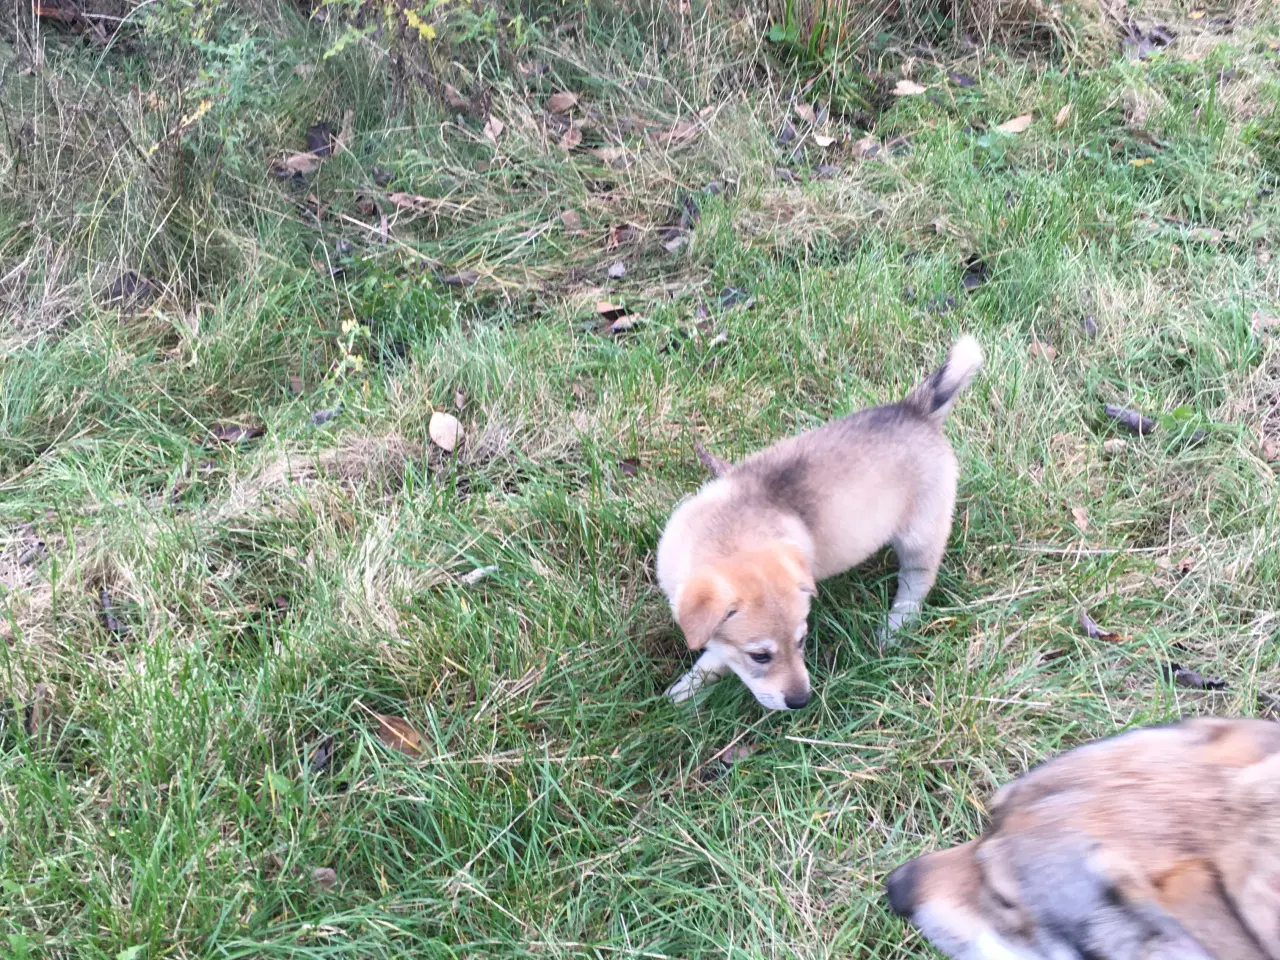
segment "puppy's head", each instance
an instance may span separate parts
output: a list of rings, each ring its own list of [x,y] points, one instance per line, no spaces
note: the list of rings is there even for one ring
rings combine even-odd
[[[804,645],[809,607],[816,588],[804,553],[791,542],[777,541],[754,550],[741,551],[717,563],[697,569],[676,596],[675,615],[691,650],[712,649],[726,666],[739,676],[763,706],[775,710],[800,708],[808,702],[811,687],[804,661]]]
[[[1213,960],[1213,956],[1150,894],[1143,879],[1084,834],[1058,834],[984,839],[912,860],[895,870],[885,881],[892,909],[911,921],[937,949],[954,960]],[[1229,918],[1224,904],[1217,912]]]

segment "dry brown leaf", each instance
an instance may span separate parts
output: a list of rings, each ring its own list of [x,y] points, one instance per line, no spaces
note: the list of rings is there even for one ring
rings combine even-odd
[[[645,320],[644,314],[626,314],[613,321],[608,328],[608,332],[615,335],[621,333],[627,332],[633,329],[637,325]]]
[[[918,95],[924,93],[927,88],[907,79],[903,79],[898,81],[892,91],[895,96],[909,96]]]
[[[1122,438],[1112,438],[1103,442],[1102,446],[1105,453],[1111,456],[1115,456],[1123,452],[1127,448],[1128,442]]]
[[[304,383],[303,378],[299,375],[290,375],[288,378],[288,388],[290,393],[294,395],[301,395],[304,391]]]
[[[759,749],[757,745],[749,742],[739,742],[725,748],[717,754],[716,759],[728,766],[747,758]]]
[[[602,147],[591,150],[590,153],[608,165],[615,167],[625,166],[627,157],[627,152],[625,148],[618,146],[612,147]]]
[[[334,153],[349,150],[354,139],[354,111],[349,108],[344,111],[342,126],[340,131],[336,139]]]
[[[583,137],[582,133],[578,126],[571,124],[562,137],[559,144],[559,148],[567,152],[572,150],[581,144]]]
[[[443,88],[443,97],[447,105],[457,110],[468,110],[471,102],[454,87],[450,84],[446,83]]]
[[[1069,103],[1063,106],[1056,114],[1053,123],[1053,129],[1062,129],[1069,121],[1073,113],[1073,105]]]
[[[39,735],[46,727],[50,719],[53,688],[44,683],[40,683],[35,686],[31,700],[27,707],[25,728],[28,735],[33,737]]]
[[[578,94],[568,91],[561,91],[550,96],[546,103],[546,108],[550,113],[557,114],[563,114],[569,112],[578,102],[579,98]]]
[[[289,174],[309,174],[320,168],[322,162],[322,158],[313,153],[303,152],[289,155],[278,162],[277,166],[279,170]]]
[[[640,461],[635,458],[626,458],[619,461],[619,467],[620,471],[624,476],[633,477],[638,474],[640,466]]]
[[[409,756],[417,757],[424,753],[420,734],[403,718],[373,712],[373,716],[377,722],[377,733],[380,740],[387,746]]]
[[[835,143],[837,138],[829,136],[815,133],[813,136],[814,143],[821,148],[825,148]]]
[[[336,871],[328,867],[318,867],[313,870],[311,875],[314,883],[322,889],[327,891],[333,889],[337,882],[337,878]]]
[[[794,110],[797,117],[804,122],[811,124],[816,123],[816,114],[814,108],[811,104],[798,102],[794,106]]]
[[[581,231],[582,225],[580,214],[572,210],[566,210],[561,213],[560,217],[562,224],[567,232],[574,233]]]
[[[1206,11],[1202,9],[1191,9],[1187,15],[1190,20],[1198,20],[1204,18],[1206,14]]]
[[[1261,442],[1260,452],[1262,459],[1267,462],[1274,462],[1280,459],[1280,441],[1270,438],[1266,438]]]
[[[623,316],[627,313],[626,308],[607,301],[596,301],[595,308],[597,313],[602,319],[611,321],[616,320]]]
[[[1042,341],[1037,340],[1032,342],[1029,348],[1029,353],[1032,357],[1043,358],[1050,361],[1056,358],[1056,349],[1052,344]]]
[[[463,410],[467,401],[467,395],[461,388],[455,389],[454,402],[456,409]]]
[[[421,208],[430,204],[430,199],[424,196],[418,195],[413,195],[402,192],[395,192],[388,195],[388,199],[400,210],[412,210]]]
[[[1251,329],[1253,334],[1257,336],[1274,329],[1280,329],[1280,316],[1269,316],[1264,314],[1260,311],[1256,311],[1252,314],[1251,321]]]
[[[496,145],[498,140],[506,125],[499,118],[491,115],[486,122],[482,131],[484,136]]]
[[[448,452],[452,452],[463,439],[463,429],[457,418],[450,414],[440,411],[434,411],[431,415],[428,427],[429,436],[436,445]]]
[[[678,121],[671,129],[660,137],[665,141],[670,145],[679,145],[693,138],[698,131],[698,124],[694,121]]]
[[[1071,507],[1071,512],[1077,526],[1081,532],[1087,531],[1089,527],[1089,521],[1087,511],[1081,506]]]
[[[870,158],[875,156],[881,151],[881,146],[875,137],[868,136],[859,140],[854,144],[853,149],[854,155],[861,158]]]
[[[995,129],[1000,132],[1007,134],[1019,134],[1025,131],[1030,125],[1033,118],[1033,114],[1024,114],[1011,119],[997,126]]]
[[[244,443],[262,436],[265,432],[264,427],[247,425],[227,424],[213,427],[210,431],[209,437],[211,441],[235,445]]]
[[[1218,245],[1222,240],[1224,235],[1223,231],[1215,228],[1202,227],[1192,228],[1188,235],[1190,239],[1214,246]]]

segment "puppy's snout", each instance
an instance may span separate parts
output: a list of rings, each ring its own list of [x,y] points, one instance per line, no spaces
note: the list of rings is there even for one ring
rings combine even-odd
[[[790,693],[785,695],[784,700],[787,708],[791,710],[796,710],[805,707],[810,699],[810,691],[806,690],[797,693]]]
[[[890,906],[894,913],[901,917],[910,918],[916,906],[915,898],[918,879],[918,862],[912,859],[897,868],[886,878],[885,886]]]

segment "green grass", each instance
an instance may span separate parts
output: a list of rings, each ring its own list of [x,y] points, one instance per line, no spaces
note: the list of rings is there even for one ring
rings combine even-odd
[[[907,150],[859,161],[845,145],[802,149],[800,184],[776,179],[795,151],[775,144],[792,88],[751,72],[755,54],[703,13],[677,25],[582,15],[575,33],[540,32],[518,55],[552,67],[525,95],[488,60],[477,61],[507,127],[495,152],[474,120],[442,115],[428,98],[397,99],[365,45],[322,59],[331,42],[284,11],[260,23],[231,13],[200,57],[164,33],[109,55],[48,38],[42,74],[0,42],[0,98],[11,137],[0,143],[0,604],[0,891],[0,956],[76,958],[518,956],[926,957],[930,952],[882,903],[880,878],[903,859],[974,834],[993,788],[1068,744],[1185,714],[1255,715],[1258,690],[1280,692],[1280,504],[1262,442],[1280,439],[1280,335],[1253,324],[1280,311],[1274,141],[1265,124],[1280,87],[1274,23],[1252,23],[1216,40],[1188,20],[1180,48],[1154,60],[1084,69],[983,53],[915,71],[935,96],[903,97],[880,118],[875,137],[906,136]],[[879,657],[869,634],[894,585],[891,555],[821,585],[809,645],[816,700],[799,713],[765,715],[736,680],[717,686],[698,711],[674,709],[660,694],[690,661],[652,578],[652,553],[667,512],[702,480],[691,437],[729,457],[910,389],[963,330],[980,337],[988,363],[947,426],[963,468],[955,532],[926,616],[900,653]],[[617,171],[579,151],[567,160],[541,128],[540,103],[564,85],[599,112],[583,146],[603,145],[617,116],[666,126],[714,105],[697,137],[675,149],[623,133],[633,162]],[[266,173],[269,158],[300,147],[305,126],[352,110],[356,140],[297,191]],[[1167,416],[1159,433],[1105,456],[1108,401]],[[163,293],[144,309],[103,307],[101,294],[126,267],[155,279]],[[379,742],[373,712],[403,717],[422,735],[423,756],[408,758]],[[647,320],[617,339],[595,331],[596,299],[633,305]],[[1230,682],[1220,694],[1170,687],[1158,665],[1169,658]],[[657,239],[689,194],[701,210],[690,245],[671,253]],[[204,83],[214,105],[176,149],[140,157],[198,103]],[[453,457],[429,443],[431,411],[457,412],[468,435]],[[396,215],[387,190],[439,199],[436,217]],[[260,423],[265,434],[240,446],[209,444],[210,428]],[[1110,645],[1080,635],[1079,608],[1127,639]],[[966,295],[961,262],[976,253],[990,266],[990,280]],[[388,244],[354,194],[366,190],[389,215]],[[1022,136],[988,135],[990,127],[1028,111],[1036,120]],[[730,742],[759,748],[728,769],[714,757]],[[636,242],[605,250],[611,227],[636,224]],[[725,286],[755,295],[751,309],[719,305]],[[315,747],[331,736],[332,761],[312,770]],[[971,90],[947,84],[948,68],[979,78]],[[466,268],[480,274],[474,287],[438,279]],[[176,44],[172,68],[142,54]]]

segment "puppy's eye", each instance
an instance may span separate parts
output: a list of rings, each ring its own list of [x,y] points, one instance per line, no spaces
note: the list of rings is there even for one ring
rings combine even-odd
[[[761,664],[766,664],[772,661],[772,654],[767,652],[754,652],[749,654],[750,658],[755,662]]]

